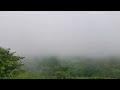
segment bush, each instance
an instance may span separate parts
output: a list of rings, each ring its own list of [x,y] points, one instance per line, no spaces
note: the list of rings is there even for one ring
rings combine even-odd
[[[22,62],[19,60],[25,58],[23,57],[22,57],[14,55],[15,52],[10,52],[10,49],[5,49],[1,47],[0,48],[0,78],[7,78],[11,76],[12,75],[16,75],[23,72],[24,71],[21,67],[23,66]]]

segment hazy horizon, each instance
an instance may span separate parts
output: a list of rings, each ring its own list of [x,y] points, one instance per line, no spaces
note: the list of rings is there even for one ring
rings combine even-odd
[[[17,52],[17,54],[25,56],[30,56],[28,55],[36,56],[45,55],[64,56],[94,56],[92,57],[99,56],[120,56],[120,40],[119,42],[120,36],[120,12],[118,11],[0,11],[0,46],[6,48],[11,48],[11,50]]]

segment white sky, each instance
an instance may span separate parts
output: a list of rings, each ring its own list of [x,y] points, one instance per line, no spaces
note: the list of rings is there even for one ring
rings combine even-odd
[[[120,12],[118,11],[67,11],[0,11],[0,46],[7,48],[11,48],[13,52],[14,51],[15,51],[19,54],[26,55],[73,55],[96,56],[115,55],[120,55]]]

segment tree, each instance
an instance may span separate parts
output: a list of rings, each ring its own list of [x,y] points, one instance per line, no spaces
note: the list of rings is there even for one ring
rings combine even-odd
[[[24,71],[21,67],[25,64],[22,64],[21,59],[25,58],[23,57],[22,57],[14,55],[16,52],[10,52],[11,49],[5,49],[1,47],[0,48],[0,78],[10,77],[12,75],[16,75],[23,72]]]

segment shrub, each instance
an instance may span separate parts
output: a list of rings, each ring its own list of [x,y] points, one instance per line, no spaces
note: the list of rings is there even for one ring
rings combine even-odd
[[[23,72],[24,71],[21,67],[23,66],[22,62],[19,60],[25,58],[23,57],[22,57],[14,55],[15,52],[10,52],[10,49],[5,49],[1,47],[0,48],[0,78],[6,78],[12,76],[10,75],[15,75]]]

